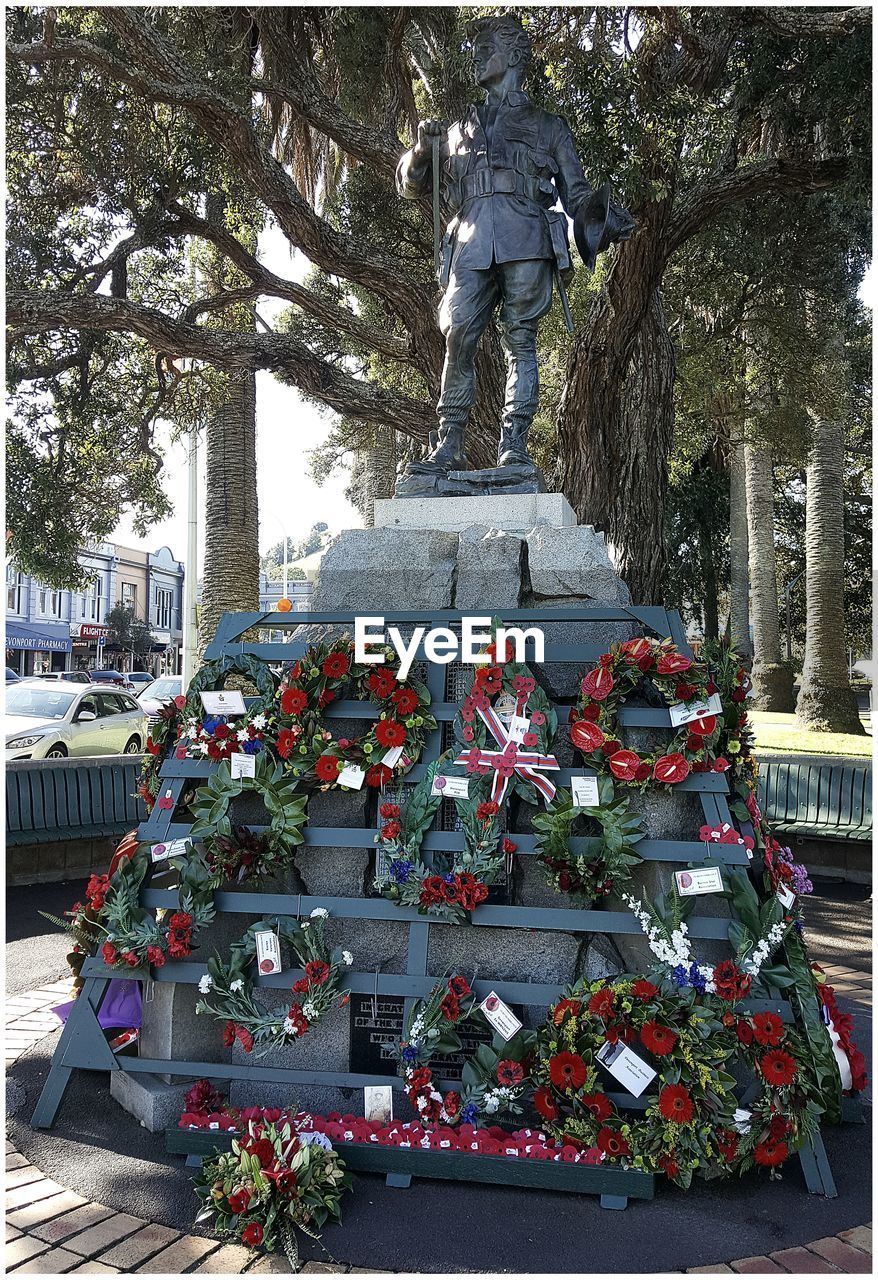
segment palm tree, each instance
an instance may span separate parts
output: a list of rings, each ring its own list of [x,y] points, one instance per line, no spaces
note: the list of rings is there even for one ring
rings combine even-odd
[[[843,491],[845,440],[845,416],[843,411],[835,417],[812,413],[812,434],[806,469],[806,641],[801,687],[796,707],[797,720],[803,727],[829,732],[864,733],[848,674],[845,649],[844,622],[844,552]],[[829,374],[839,381],[835,403],[844,405],[846,397],[847,367],[842,334],[836,329],[826,344],[826,362]]]
[[[756,704],[760,709],[770,711],[793,711],[792,674],[781,662],[776,555],[774,539],[773,478],[770,448],[765,443],[754,440],[744,444],[745,459],[751,592],[754,644],[754,662],[752,674]]]

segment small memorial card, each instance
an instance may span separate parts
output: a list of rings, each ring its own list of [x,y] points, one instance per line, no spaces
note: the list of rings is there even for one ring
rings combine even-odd
[[[493,1029],[507,1041],[511,1039],[523,1027],[521,1022],[508,1007],[492,990],[479,1007]]]
[[[469,795],[469,780],[466,778],[450,777],[446,775],[437,774],[432,781],[431,795],[439,795],[444,798],[455,799],[467,799]]]
[[[365,1086],[364,1091],[364,1117],[366,1121],[376,1122],[386,1125],[392,1122],[393,1116],[393,1091],[391,1086]]]
[[[241,752],[230,755],[230,773],[232,779],[255,778],[256,774],[256,756]]]
[[[722,892],[724,888],[720,868],[713,866],[705,866],[698,868],[679,871],[674,873],[678,891],[681,896],[693,896],[703,894]]]
[[[776,891],[776,895],[785,910],[791,910],[796,901],[796,895],[789,887],[783,884],[779,884]]]
[[[497,699],[494,705],[494,711],[498,718],[507,723],[515,716],[517,704],[517,700],[513,694],[506,693],[502,693]]]
[[[739,1132],[744,1133],[748,1132],[750,1128],[751,1113],[748,1109],[735,1109],[733,1121],[735,1127]]]
[[[722,713],[722,700],[720,694],[714,694],[702,702],[695,705],[679,702],[670,704],[669,709],[672,727],[678,727],[708,715],[717,715]]]
[[[151,846],[151,862],[156,863],[161,862],[169,859],[173,857],[181,857],[185,856],[187,843],[186,839],[182,838],[162,843],[158,843]]]
[[[200,697],[204,711],[209,715],[223,715],[234,716],[244,714],[246,709],[242,693],[238,690],[221,690],[217,691],[200,692]]]
[[[530,721],[529,717],[515,714],[510,718],[508,731],[510,740],[520,745],[523,741],[524,737],[530,730]]]
[[[361,789],[365,780],[366,772],[362,767],[352,764],[346,764],[338,775],[337,781],[339,785],[348,787],[357,790]]]
[[[648,1064],[620,1040],[613,1044],[606,1041],[596,1055],[597,1061],[636,1098],[640,1096],[657,1074]]]
[[[400,745],[392,748],[385,754],[380,763],[389,768],[395,767],[401,759],[404,751],[404,746]]]
[[[597,777],[572,776],[570,782],[573,805],[578,808],[599,806],[599,789]]]
[[[260,974],[266,975],[280,973],[282,969],[279,938],[277,934],[269,930],[262,930],[255,933],[257,966]]]

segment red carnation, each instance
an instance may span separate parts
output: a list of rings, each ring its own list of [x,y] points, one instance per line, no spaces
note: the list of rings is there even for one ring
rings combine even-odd
[[[111,965],[115,964],[118,958],[118,951],[114,944],[110,942],[105,942],[102,947],[102,958],[107,965]]]
[[[585,1082],[587,1072],[585,1064],[581,1056],[568,1052],[563,1052],[551,1058],[549,1062],[549,1072],[552,1083],[562,1090],[580,1089]]]
[[[756,1013],[753,1019],[753,1029],[755,1038],[759,1044],[773,1047],[779,1045],[783,1035],[783,1022],[777,1014],[770,1012]]]
[[[697,693],[696,686],[686,682],[680,682],[675,686],[674,695],[677,700],[686,702],[694,698]]]
[[[690,774],[690,766],[683,756],[679,752],[663,755],[655,761],[653,768],[653,776],[657,782],[672,785],[682,781]]]
[[[392,696],[392,700],[396,706],[397,714],[402,717],[410,716],[419,708],[419,699],[417,694],[412,689],[404,687],[399,687],[394,692]]]
[[[382,818],[387,819],[399,819],[401,810],[399,805],[386,802],[380,806],[379,813]]]
[[[580,711],[580,715],[583,720],[594,723],[597,722],[600,716],[600,707],[595,703],[590,703],[583,706]],[[574,708],[571,708],[571,717],[573,716]]]
[[[649,1000],[658,994],[658,988],[646,979],[641,979],[632,985],[632,994],[642,1000]]]
[[[379,744],[386,748],[391,748],[404,745],[406,738],[406,730],[404,726],[392,719],[379,720],[375,727],[375,735]]]
[[[459,1093],[454,1091],[450,1091],[444,1095],[443,1107],[447,1116],[452,1117],[456,1116],[460,1112],[461,1104],[461,1097]]]
[[[636,772],[642,761],[638,754],[630,749],[617,750],[609,756],[608,763],[612,773],[619,781],[635,781]],[[609,751],[609,743],[605,749]]]
[[[254,1039],[251,1033],[245,1026],[238,1024],[235,1028],[235,1035],[245,1052],[250,1053],[254,1046]]]
[[[524,1072],[520,1063],[512,1060],[501,1060],[497,1066],[497,1078],[500,1085],[508,1087],[518,1084],[524,1079]]]
[[[346,653],[340,652],[334,652],[327,655],[321,665],[321,670],[323,674],[332,679],[341,679],[348,673],[350,666],[350,660]]]
[[[476,812],[476,816],[479,821],[486,822],[500,811],[497,802],[490,801],[480,803],[477,807]]]
[[[235,1022],[226,1022],[223,1032],[223,1045],[226,1047],[230,1047],[234,1044],[236,1039],[235,1026]]]
[[[647,1050],[657,1056],[664,1056],[672,1051],[677,1041],[678,1037],[674,1031],[654,1021],[644,1023],[641,1032],[641,1038],[644,1045]]]
[[[621,1133],[605,1125],[598,1132],[596,1139],[597,1146],[606,1156],[612,1159],[631,1155],[631,1148]]]
[[[688,1090],[683,1085],[665,1085],[659,1095],[659,1111],[665,1119],[678,1124],[683,1124],[688,1122],[692,1119],[694,1112],[693,1104]]]
[[[615,682],[611,673],[606,667],[598,666],[586,675],[581,682],[581,690],[584,695],[596,701],[604,701],[613,690]]]
[[[552,1096],[551,1092],[547,1087],[543,1086],[535,1091],[533,1099],[535,1110],[546,1120],[553,1120],[558,1117],[559,1112]]]
[[[132,951],[128,951],[122,954],[122,959],[127,966],[131,968],[139,967],[140,963],[140,960],[136,953]]]
[[[769,1140],[756,1146],[754,1152],[754,1159],[756,1163],[764,1167],[774,1167],[782,1163],[788,1158],[789,1148],[785,1142],[773,1142]]]
[[[337,757],[327,754],[319,757],[315,764],[315,772],[318,778],[322,781],[330,783],[336,780],[342,768],[342,761]]]
[[[667,652],[660,655],[657,665],[657,672],[661,675],[679,673],[689,670],[692,665],[692,660],[676,652]]]
[[[243,1230],[241,1234],[241,1238],[244,1243],[251,1247],[256,1247],[263,1241],[263,1226],[257,1222],[250,1222]]]
[[[390,821],[383,826],[380,833],[381,839],[389,841],[394,840],[400,835],[401,827],[399,822],[395,821]]]
[[[760,1070],[767,1083],[779,1087],[791,1084],[797,1073],[797,1065],[792,1056],[782,1050],[774,1049],[762,1056],[758,1062]]]
[[[152,945],[147,947],[147,959],[148,963],[156,967],[164,966],[166,958],[164,952],[161,947]]]
[[[596,1119],[602,1122],[612,1116],[613,1112],[613,1107],[605,1093],[597,1092],[588,1095],[584,1095],[581,1099],[582,1104],[587,1108]]]
[[[325,984],[330,975],[330,967],[326,962],[319,960],[314,960],[305,964],[305,974],[311,984],[317,986]]]
[[[578,721],[571,727],[570,734],[571,742],[575,748],[585,754],[589,754],[597,750],[604,745],[605,735],[597,725],[584,719]]]

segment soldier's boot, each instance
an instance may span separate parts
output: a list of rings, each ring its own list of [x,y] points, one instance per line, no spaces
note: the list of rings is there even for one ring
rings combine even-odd
[[[469,469],[469,464],[464,451],[464,424],[446,419],[440,419],[438,434],[438,442],[428,455],[425,461],[447,471]]]
[[[509,414],[504,417],[498,449],[497,466],[520,465],[535,466],[527,450],[527,439],[533,415]]]

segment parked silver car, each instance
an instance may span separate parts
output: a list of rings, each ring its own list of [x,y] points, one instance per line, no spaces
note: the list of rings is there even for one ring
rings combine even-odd
[[[148,724],[150,728],[158,720],[161,707],[182,694],[182,676],[164,676],[157,679],[137,693],[138,701],[148,717]]]
[[[5,700],[6,760],[93,756],[112,754],[140,754],[145,745],[147,734],[147,719],[143,710],[131,695],[117,687],[94,684],[79,686],[68,682],[30,680],[6,687]]]

